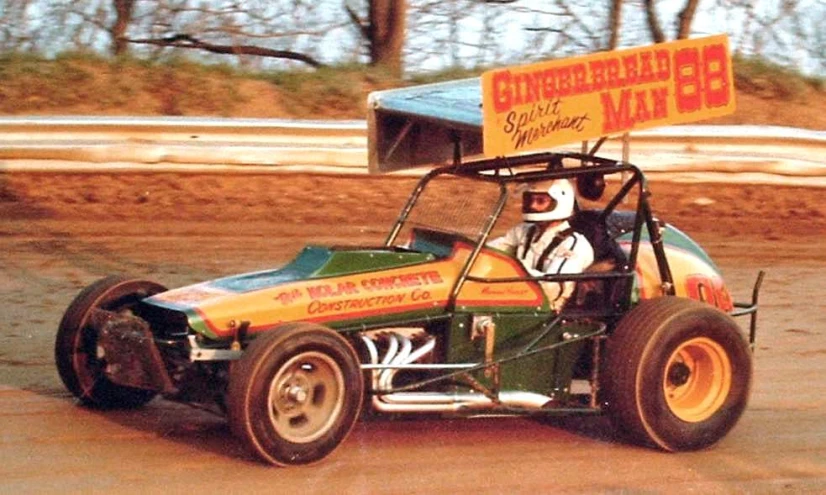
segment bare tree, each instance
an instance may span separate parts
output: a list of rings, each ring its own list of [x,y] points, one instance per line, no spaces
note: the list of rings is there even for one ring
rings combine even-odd
[[[33,52],[52,55],[65,51],[88,51],[118,55],[131,51],[136,57],[155,59],[186,53],[205,62],[229,60],[251,69],[313,67],[350,61],[385,66],[396,74],[454,67],[470,68],[561,57],[712,32],[728,32],[734,53],[761,57],[789,66],[798,66],[810,71],[826,71],[822,24],[826,19],[826,0],[686,0],[669,2],[652,0],[545,0],[252,0],[244,3],[236,0],[0,0],[0,50]]]
[[[234,56],[240,64],[260,65],[262,60],[277,58],[316,67],[324,64],[318,56],[329,54],[332,59],[342,54],[329,47],[345,49],[342,45],[325,41],[332,37],[345,38],[341,35],[349,24],[341,9],[331,9],[329,3],[306,0],[284,0],[245,2],[214,0],[52,0],[28,0],[39,5],[55,20],[59,19],[60,37],[67,41],[62,44],[74,48],[98,50],[106,47],[111,54],[120,55],[127,52],[130,46],[136,47],[140,56],[159,56],[184,50],[204,53],[201,58]]]
[[[237,61],[243,65],[260,67],[262,59],[278,58],[287,61],[296,61],[314,67],[325,65],[321,57],[340,55],[334,49],[341,46],[328,40],[349,24],[340,9],[331,9],[329,4],[308,0],[289,0],[254,2],[233,2],[190,0],[144,0],[144,15],[140,29],[144,36],[132,38],[133,42],[176,50],[198,50],[211,54],[235,56]]]
[[[613,50],[617,48],[619,43],[620,31],[622,22],[622,12],[623,0],[611,0],[611,8],[609,16],[609,34],[608,49]]]
[[[698,5],[699,0],[687,0],[684,6],[677,15],[676,23],[676,39],[683,39],[688,38],[691,33],[691,29]],[[659,18],[655,6],[655,0],[644,0],[643,4],[650,35],[655,43],[660,43],[666,41],[667,37],[660,23]]]
[[[61,34],[58,39],[62,38],[66,41],[54,41],[64,48],[85,51],[96,51],[101,49],[105,46],[108,53],[119,54],[114,37],[117,30],[122,29],[124,33],[128,27],[128,13],[122,26],[116,27],[115,1],[111,0],[59,0],[52,2],[46,2],[43,6],[47,16],[52,19],[55,30],[60,30]]]
[[[678,20],[677,39],[685,39],[689,37],[693,20],[695,16],[699,0],[688,0],[683,8],[678,15]]]
[[[407,5],[405,0],[370,0],[370,49],[371,63],[386,68],[395,74],[401,75],[402,69],[402,50],[405,38],[406,14]]]
[[[25,27],[29,25],[26,13],[27,7],[29,2],[24,0],[0,0],[0,10],[3,14],[0,18],[0,46],[5,51],[18,50],[25,44],[26,38]]]
[[[74,34],[72,29],[65,25],[64,19],[52,4],[45,3],[41,0],[0,0],[0,51],[23,51],[35,53],[49,52],[51,47],[62,44],[69,34]],[[63,29],[58,37],[57,33],[58,29]],[[78,48],[70,42],[71,48]],[[60,5],[60,1],[53,3]]]
[[[555,0],[553,9],[549,11],[534,9],[539,24],[534,27],[529,27],[528,31],[540,34],[532,42],[533,46],[542,46],[541,52],[545,58],[550,55],[556,58],[563,56],[605,50],[611,42],[610,37],[607,42],[604,34],[604,28],[612,23],[610,17],[613,13],[605,5],[585,0]]]
[[[809,9],[801,9],[797,0],[784,0],[773,8],[759,10],[750,5],[742,6],[752,27],[749,38],[744,39],[745,44],[749,46],[754,55],[783,59],[784,63],[795,63],[795,55],[802,51],[810,50],[810,46],[807,39],[823,27],[813,26],[807,31],[814,31],[810,34],[805,32],[801,29],[802,19],[810,16]],[[814,5],[810,5],[812,15],[818,10]],[[824,11],[822,4],[820,11],[822,16]]]
[[[135,0],[113,0],[115,15],[115,20],[110,29],[110,33],[112,38],[112,52],[115,56],[119,56],[125,54],[127,50],[128,44],[126,33],[131,22],[135,4]]]
[[[362,38],[368,46],[370,64],[384,69],[400,78],[403,71],[403,51],[405,42],[407,21],[407,0],[369,0],[367,8],[367,21],[363,20],[356,10],[349,5],[344,4],[350,18],[357,27]]]
[[[655,7],[655,0],[645,0],[643,1],[647,21],[651,37],[655,43],[661,43],[667,40],[661,26]]]

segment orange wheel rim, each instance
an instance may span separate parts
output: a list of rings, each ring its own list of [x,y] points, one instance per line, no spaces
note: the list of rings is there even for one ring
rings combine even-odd
[[[667,405],[673,414],[685,422],[695,423],[706,420],[719,410],[730,392],[732,380],[732,369],[730,360],[725,350],[719,343],[704,337],[698,337],[682,343],[672,354],[667,362],[663,384],[663,388]]]

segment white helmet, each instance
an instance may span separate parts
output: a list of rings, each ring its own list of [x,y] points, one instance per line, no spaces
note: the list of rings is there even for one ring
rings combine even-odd
[[[568,219],[573,215],[575,206],[575,194],[574,189],[570,181],[566,179],[558,179],[554,181],[545,181],[533,183],[523,194],[523,219],[527,222],[542,222]],[[538,212],[532,205],[538,196],[550,199],[550,205]]]

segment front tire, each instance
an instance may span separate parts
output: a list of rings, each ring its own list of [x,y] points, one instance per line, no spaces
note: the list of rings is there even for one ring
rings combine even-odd
[[[615,425],[635,443],[652,445],[667,451],[690,451],[710,446],[725,436],[737,422],[746,407],[751,387],[752,365],[749,348],[737,325],[730,316],[707,304],[684,298],[661,297],[642,302],[625,316],[607,341],[605,373],[606,379],[605,391],[608,408]]]
[[[106,359],[99,349],[97,332],[90,324],[90,315],[96,308],[118,313],[129,312],[143,299],[166,290],[164,286],[145,280],[128,279],[118,276],[110,276],[94,282],[79,293],[67,309],[59,325],[55,343],[55,360],[59,375],[67,389],[85,406],[103,408],[138,408],[155,397],[156,392],[119,385],[111,382],[105,375]]]
[[[240,360],[233,365],[228,392],[228,418],[231,429],[249,448],[267,462],[281,466],[311,463],[327,456],[346,438],[357,420],[362,403],[363,381],[357,356],[351,345],[337,333],[321,326],[305,323],[293,323],[282,325],[259,336],[250,343]]]

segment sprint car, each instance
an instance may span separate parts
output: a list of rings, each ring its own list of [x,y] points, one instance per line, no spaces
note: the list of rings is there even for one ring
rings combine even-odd
[[[445,115],[444,99],[457,97],[457,85],[439,85],[420,91],[388,92],[371,97],[370,134],[371,167],[399,168],[399,164],[452,160],[425,172],[380,246],[306,246],[293,260],[277,268],[221,278],[171,290],[153,281],[119,276],[106,277],[85,288],[68,307],[58,328],[55,346],[56,365],[62,381],[82,405],[100,408],[135,408],[159,396],[180,402],[218,404],[235,435],[265,462],[281,466],[311,463],[326,457],[344,440],[362,413],[461,415],[608,415],[628,441],[672,452],[701,449],[716,443],[732,429],[746,408],[752,381],[752,346],[755,341],[760,272],[748,303],[734,302],[717,266],[689,236],[653,214],[648,183],[638,166],[591,152],[542,152],[466,160],[463,155],[480,147],[479,125],[461,115]],[[565,178],[577,185],[579,203],[570,224],[594,246],[595,262],[581,274],[532,276],[514,256],[487,243],[518,218],[512,199],[524,183]],[[553,310],[542,284],[571,282],[576,288],[562,309]],[[479,110],[479,94],[471,92],[471,115]],[[749,321],[744,333],[734,319],[741,315]],[[425,99],[435,108],[416,108]]]

